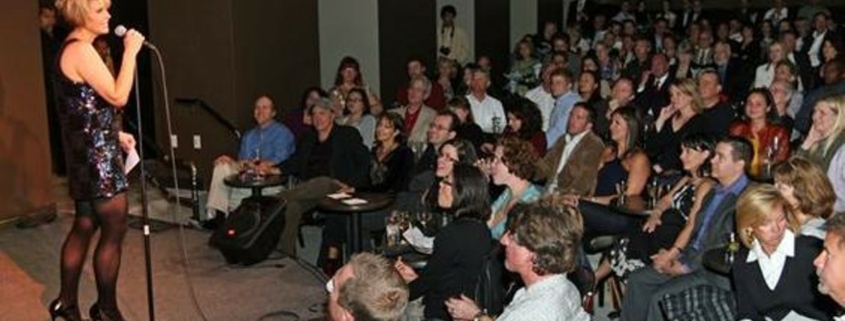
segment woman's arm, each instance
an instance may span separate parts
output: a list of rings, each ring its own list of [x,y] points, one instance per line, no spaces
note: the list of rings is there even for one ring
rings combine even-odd
[[[641,195],[647,183],[649,176],[651,175],[650,162],[645,153],[641,151],[637,151],[629,158],[629,172],[627,182],[627,187],[625,194],[629,196],[634,196]]]
[[[701,208],[703,200],[713,187],[713,183],[709,180],[704,179],[696,188],[695,195],[695,200],[691,208],[686,224],[679,233],[671,248],[667,250],[670,254],[669,261],[676,259],[680,254],[681,250],[687,246],[692,236],[692,233],[694,229],[697,216]]]
[[[684,176],[677,182],[667,194],[660,198],[659,202],[656,205],[643,227],[643,231],[650,233],[654,231],[661,223],[661,218],[664,211],[671,208],[673,195],[690,180],[690,177]]]
[[[133,80],[136,68],[136,57],[145,37],[133,29],[126,32],[124,39],[125,48],[120,70],[116,79],[112,75],[103,61],[92,45],[81,43],[70,45],[66,53],[69,57],[61,59],[61,69],[70,79],[77,78],[88,84],[105,100],[110,104],[119,108],[125,106],[132,88]]]

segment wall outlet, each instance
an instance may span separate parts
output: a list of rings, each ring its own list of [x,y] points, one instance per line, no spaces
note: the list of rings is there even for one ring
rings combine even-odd
[[[173,149],[174,148],[178,148],[178,139],[177,135],[171,135],[170,139],[170,143]]]
[[[193,148],[197,150],[201,149],[201,136],[199,135],[193,135]]]

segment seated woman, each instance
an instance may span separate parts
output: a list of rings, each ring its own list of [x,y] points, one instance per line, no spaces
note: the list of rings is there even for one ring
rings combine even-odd
[[[506,188],[492,204],[492,215],[488,223],[494,239],[501,239],[510,212],[517,203],[531,203],[537,200],[542,194],[542,188],[530,182],[529,179],[534,176],[535,164],[538,158],[530,144],[513,137],[508,137],[502,139],[498,142],[490,159],[480,161],[480,168],[491,178],[493,183],[497,185],[504,185]]]
[[[776,118],[777,124],[781,125],[791,136],[793,135],[794,121],[794,113],[790,113],[791,107],[796,101],[799,102],[799,108],[803,98],[800,97],[800,93],[795,91],[794,87],[788,82],[780,80],[775,80],[769,88],[769,91],[773,97],[776,114]],[[798,135],[796,131],[795,133],[796,137]]]
[[[641,267],[653,264],[667,264],[679,257],[681,249],[685,248],[691,237],[696,216],[701,209],[703,199],[715,184],[709,177],[710,161],[714,154],[715,142],[705,134],[696,134],[687,137],[681,143],[681,160],[683,164],[684,174],[666,195],[660,198],[642,228],[642,232],[632,233],[626,245],[617,250],[611,258],[611,265],[598,268],[596,275],[598,280],[608,274],[608,267],[612,267],[617,276],[624,277],[629,273]]]
[[[746,99],[745,110],[745,119],[732,124],[729,129],[730,135],[747,138],[754,148],[754,156],[748,170],[750,176],[755,177],[768,176],[767,167],[777,162],[786,160],[789,156],[789,135],[785,128],[774,123],[775,113],[774,100],[770,92],[764,88],[757,88],[750,91]]]
[[[773,185],[766,184],[751,187],[737,200],[736,228],[739,239],[744,246],[738,253],[732,267],[732,275],[736,292],[737,306],[737,320],[781,320],[790,315],[797,315],[818,320],[830,320],[830,315],[824,308],[826,298],[818,292],[817,283],[813,261],[822,249],[822,242],[816,238],[796,235],[799,228],[799,223],[791,211],[789,203]]]
[[[779,190],[789,204],[791,211],[800,225],[800,234],[814,237],[824,240],[825,234],[823,226],[826,219],[833,214],[833,206],[836,199],[836,195],[830,182],[821,167],[805,158],[797,156],[776,165],[773,170],[774,185]]]
[[[649,158],[653,163],[652,167],[655,173],[660,174],[681,169],[679,156],[680,152],[680,141],[689,134],[702,132],[706,123],[700,115],[703,109],[703,101],[698,91],[696,82],[690,78],[673,81],[669,88],[671,104],[662,108],[653,125],[649,127],[649,139],[646,143],[646,148]]]
[[[447,211],[453,212],[455,219],[436,234],[432,254],[424,270],[419,274],[412,268],[400,260],[396,261],[396,268],[409,285],[411,301],[422,297],[425,319],[451,320],[444,303],[447,299],[475,293],[475,289],[485,256],[491,251],[493,244],[490,231],[485,223],[490,215],[490,205],[486,179],[481,171],[473,165],[460,164],[454,167],[453,173],[440,182],[437,199],[439,206]]]
[[[506,111],[507,119],[507,126],[504,132],[504,136],[513,136],[532,144],[535,152],[538,157],[543,157],[547,150],[547,144],[546,137],[541,128],[542,124],[542,116],[540,111],[536,104],[526,99],[520,99]]]
[[[376,118],[369,114],[370,107],[366,92],[360,88],[352,88],[346,96],[345,109],[345,116],[336,120],[337,124],[349,126],[356,128],[359,132],[367,149],[372,149],[374,141],[374,133],[376,125]]]
[[[372,148],[371,162],[369,175],[370,179],[369,185],[358,188],[358,191],[385,193],[395,193],[406,189],[409,181],[414,159],[413,152],[404,144],[405,140],[402,130],[404,123],[400,115],[392,113],[384,113],[379,117],[377,126],[375,130],[376,146]],[[347,239],[346,226],[348,217],[344,216],[333,215],[327,217],[322,237],[321,254],[318,265],[323,267],[328,275],[332,275],[334,271],[342,265],[341,246]],[[380,215],[367,215],[367,221],[375,221],[383,224],[385,214]],[[339,192],[353,193],[357,190],[353,187],[346,187]],[[355,88],[349,95],[354,96]],[[368,224],[364,224],[370,226],[377,224]]]
[[[611,141],[604,151],[597,177],[597,184],[594,195],[586,200],[590,202],[581,202],[578,206],[584,217],[585,235],[589,237],[597,235],[612,234],[625,234],[639,226],[639,220],[629,215],[617,213],[611,205],[621,194],[628,196],[640,196],[644,190],[651,172],[648,158],[643,150],[638,147],[639,133],[642,127],[636,111],[630,107],[622,107],[612,113],[610,131]]]
[[[845,144],[845,97],[841,96],[833,96],[821,100],[815,104],[812,119],[812,125],[805,139],[797,152],[797,155],[803,156],[818,164],[826,172],[830,173],[831,162],[835,155]]]
[[[457,116],[459,123],[455,129],[456,137],[469,141],[476,150],[480,150],[484,141],[484,134],[480,126],[475,122],[470,105],[465,97],[454,97],[447,103],[447,107]]]
[[[370,87],[365,84],[358,60],[350,56],[344,56],[341,60],[338,66],[333,87],[328,90],[333,104],[333,109],[338,119],[342,116],[347,95],[354,88],[360,88],[364,90],[369,101],[369,110],[372,115],[380,115],[383,110],[383,106],[377,94],[372,91]]]

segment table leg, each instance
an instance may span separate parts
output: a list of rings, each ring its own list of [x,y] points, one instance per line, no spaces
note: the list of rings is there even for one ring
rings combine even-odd
[[[363,248],[363,243],[361,229],[361,218],[362,212],[353,212],[351,217],[352,223],[352,243],[353,241],[352,250],[353,254],[356,253],[361,252]]]

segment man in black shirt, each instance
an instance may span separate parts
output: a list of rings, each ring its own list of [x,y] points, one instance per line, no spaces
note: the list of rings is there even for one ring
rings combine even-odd
[[[367,150],[358,131],[351,127],[335,124],[330,100],[323,98],[310,109],[315,130],[305,135],[300,142],[294,154],[274,168],[265,170],[295,177],[302,181],[297,187],[280,192],[279,197],[287,201],[285,212],[285,226],[282,234],[279,248],[285,253],[292,256],[296,256],[296,242],[299,223],[303,213],[312,210],[321,199],[327,195],[349,187],[358,188],[367,185],[369,178],[370,154]]]
[[[713,69],[705,69],[697,76],[698,89],[703,101],[704,110],[702,116],[705,122],[705,132],[713,137],[717,137],[727,134],[728,128],[735,118],[734,111],[730,105],[721,99],[721,92],[722,88],[717,71]]]

